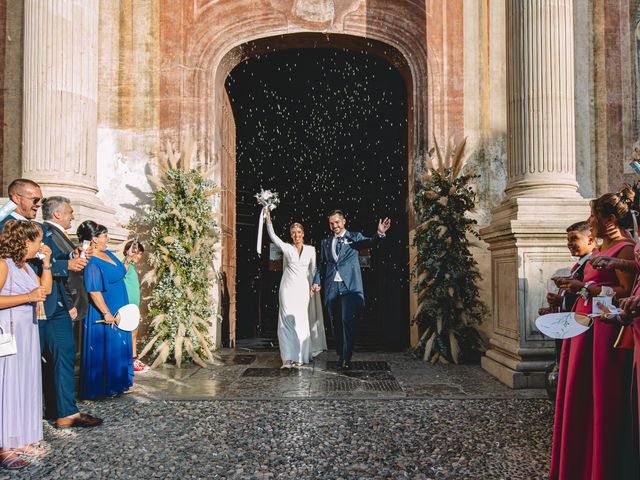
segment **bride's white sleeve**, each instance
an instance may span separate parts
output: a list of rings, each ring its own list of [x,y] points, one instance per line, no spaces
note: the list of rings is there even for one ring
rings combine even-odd
[[[266,225],[268,234],[271,240],[280,250],[285,251],[287,244],[280,239],[275,233],[272,223],[267,223]]]

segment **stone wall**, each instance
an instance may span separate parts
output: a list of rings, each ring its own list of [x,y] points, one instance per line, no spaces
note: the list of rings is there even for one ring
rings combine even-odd
[[[468,137],[469,164],[482,176],[478,186],[479,208],[474,214],[482,227],[489,225],[494,217],[492,210],[503,202],[508,180],[507,159],[507,40],[505,0],[183,0],[98,0],[97,141],[96,173],[97,199],[105,205],[95,214],[107,217],[122,240],[128,227],[134,228],[151,189],[144,174],[154,169],[153,152],[168,140],[178,143],[187,135],[199,141],[206,162],[217,166],[213,179],[229,185],[221,165],[229,165],[232,149],[224,142],[234,136],[233,123],[225,110],[224,81],[233,67],[260,48],[282,48],[323,43],[341,48],[370,49],[371,53],[387,57],[406,77],[409,94],[409,181],[413,181],[413,170],[436,137],[442,143],[451,136]],[[618,187],[623,181],[632,179],[625,160],[636,138],[635,23],[638,17],[634,0],[586,0],[573,3],[575,47],[575,171],[580,193],[587,198]],[[23,145],[34,141],[33,136],[25,139],[23,118],[37,119],[40,111],[25,111],[24,83],[25,19],[25,0],[0,0],[0,88],[3,123],[0,127],[0,181],[5,193],[8,182],[24,173],[29,164],[23,161]],[[481,294],[488,305],[492,305],[490,252],[482,241],[473,250],[485,277]],[[225,242],[234,243],[232,222],[225,218]],[[487,322],[482,331],[491,336],[493,323]],[[545,285],[535,285],[535,295],[541,294]]]

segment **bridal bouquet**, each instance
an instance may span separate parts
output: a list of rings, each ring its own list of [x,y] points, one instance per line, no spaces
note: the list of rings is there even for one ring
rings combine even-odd
[[[263,190],[254,196],[262,207],[267,207],[270,211],[274,210],[279,204],[280,202],[277,192],[269,190]],[[258,232],[256,250],[259,256],[260,254],[261,256],[262,244],[263,224],[265,215],[261,208],[258,223]]]
[[[279,205],[280,201],[277,193],[270,190],[263,190],[256,194],[255,197],[260,205],[267,208],[268,206],[269,210],[273,210]]]

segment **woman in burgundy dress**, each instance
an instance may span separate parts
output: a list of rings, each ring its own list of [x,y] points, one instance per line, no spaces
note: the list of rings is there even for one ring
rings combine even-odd
[[[630,396],[632,351],[612,348],[621,326],[595,318],[594,326],[585,333],[564,342],[561,356],[555,417],[550,479],[593,480],[638,479],[638,468],[633,443]],[[602,246],[593,253],[626,260],[632,260],[634,245],[624,230],[632,225],[631,205],[634,199],[633,190],[626,188],[618,193],[609,193],[591,201],[591,215],[589,219],[593,235],[602,240]],[[561,285],[564,289],[581,295],[574,306],[574,312],[591,314],[592,298],[611,289],[617,298],[627,297],[631,290],[635,274],[618,270],[599,270],[587,264],[583,282],[568,278]]]
[[[637,279],[634,289],[629,298],[621,299],[620,306],[624,311],[620,316],[620,320],[624,323],[631,321],[631,326],[633,333],[634,347],[633,370],[631,396],[631,403],[635,444],[637,457],[640,462],[640,392],[638,391],[640,387],[640,315],[640,279]],[[636,273],[640,273],[640,242],[634,247],[634,261],[624,261],[617,259],[610,259],[606,258],[594,264],[595,268],[624,270]]]

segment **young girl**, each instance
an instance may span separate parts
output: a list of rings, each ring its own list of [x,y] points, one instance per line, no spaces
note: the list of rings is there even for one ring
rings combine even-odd
[[[139,277],[136,265],[141,259],[144,252],[144,248],[143,244],[137,241],[128,241],[124,248],[125,256],[123,263],[127,272],[124,278],[125,285],[130,303],[136,304],[140,308],[140,297],[141,299]],[[134,362],[133,367],[135,373],[145,373],[150,368],[137,358],[137,347],[136,343],[137,335],[137,329],[132,332],[132,346]]]

